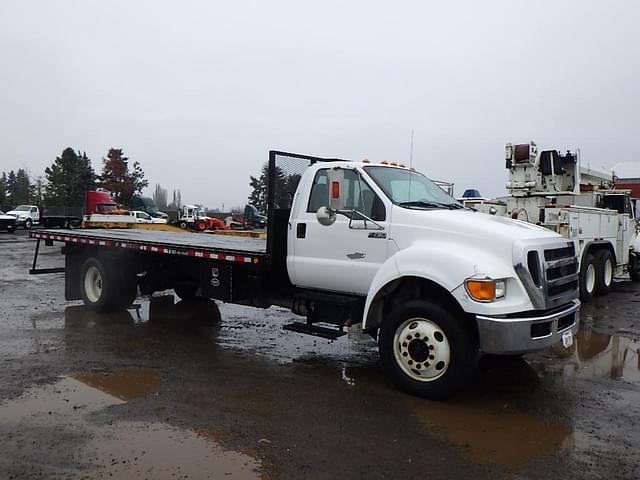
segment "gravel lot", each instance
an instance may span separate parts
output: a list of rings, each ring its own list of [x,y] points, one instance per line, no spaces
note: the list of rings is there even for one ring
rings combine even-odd
[[[333,342],[282,331],[282,325],[291,321],[293,314],[281,309],[262,310],[219,304],[219,311],[210,301],[172,305],[172,298],[138,299],[139,308],[112,315],[93,314],[76,302],[64,302],[64,275],[28,276],[35,243],[22,231],[0,235],[0,478],[263,478],[268,479],[335,478],[576,478],[640,478],[640,284],[618,280],[613,293],[582,307],[582,326],[573,348],[558,348],[517,359],[487,357],[467,390],[446,404],[414,398],[395,390],[380,370],[374,342],[344,337]],[[63,260],[58,246],[41,248],[40,266],[60,266]]]

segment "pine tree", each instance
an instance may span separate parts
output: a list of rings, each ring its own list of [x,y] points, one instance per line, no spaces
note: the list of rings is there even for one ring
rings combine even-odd
[[[45,189],[45,199],[49,205],[64,206],[81,206],[84,202],[86,192],[95,188],[96,180],[96,176],[91,164],[90,160],[85,153],[76,152],[71,148],[67,146],[62,153],[62,155],[56,158],[51,166],[46,168],[45,171],[47,182]]]
[[[27,204],[31,202],[34,196],[34,186],[31,184],[28,173],[24,169],[20,169],[16,172],[10,171],[6,179],[6,201],[14,206],[22,204]]]
[[[144,177],[144,173],[140,165],[137,161],[133,162],[132,169],[129,168],[129,158],[124,156],[122,149],[111,148],[108,152],[107,157],[103,159],[103,169],[100,178],[100,185],[110,191],[116,202],[123,205],[130,205],[132,196],[137,193],[141,193],[143,188],[148,187],[148,182]]]
[[[289,208],[294,194],[301,177],[297,174],[287,176],[281,168],[275,167],[274,196],[274,201],[276,208]],[[259,179],[250,175],[250,186],[252,190],[248,199],[248,203],[253,205],[261,212],[267,212],[268,186],[268,175],[269,173],[268,164],[264,164]]]

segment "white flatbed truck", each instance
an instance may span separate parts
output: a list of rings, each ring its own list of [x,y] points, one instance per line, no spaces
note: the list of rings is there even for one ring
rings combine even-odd
[[[172,287],[181,299],[199,295],[222,301],[262,308],[280,305],[308,320],[287,325],[288,330],[331,338],[342,336],[346,327],[360,328],[377,339],[383,364],[396,385],[410,393],[432,398],[445,398],[463,386],[475,370],[480,354],[521,354],[559,344],[570,345],[579,323],[577,260],[573,243],[546,229],[472,211],[462,205],[421,174],[402,166],[320,158],[271,150],[268,170],[287,180],[276,183],[274,174],[268,175],[268,236],[264,239],[136,230],[44,230],[30,233],[38,241],[31,274],[65,272],[65,299],[82,300],[89,308],[102,311],[128,307],[139,292],[145,295]],[[65,267],[56,269],[37,269],[37,255],[41,243],[64,242]]]

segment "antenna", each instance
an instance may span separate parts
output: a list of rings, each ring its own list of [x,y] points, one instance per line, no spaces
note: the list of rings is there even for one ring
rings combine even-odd
[[[411,131],[410,148],[409,169],[409,179],[408,194],[407,201],[411,201],[411,195],[410,197],[411,189],[411,182],[413,169],[412,164],[413,159],[414,137],[414,130],[412,127]]]

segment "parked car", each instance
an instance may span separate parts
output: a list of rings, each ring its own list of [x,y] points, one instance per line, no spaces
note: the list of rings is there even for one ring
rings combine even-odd
[[[147,213],[143,211],[131,211],[131,215],[135,217],[137,223],[151,223],[166,224],[168,220],[161,218],[156,218],[151,216]]]
[[[21,226],[26,229],[30,229],[34,224],[40,224],[40,212],[37,206],[33,205],[19,205],[6,214],[15,216],[17,225]]]
[[[10,233],[14,232],[17,229],[16,224],[17,220],[15,216],[13,215],[4,214],[1,210],[0,212],[0,230],[5,230]]]

